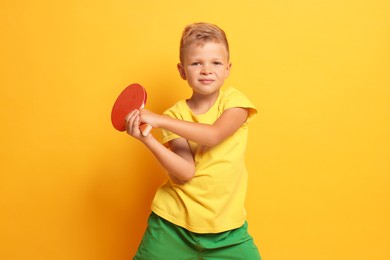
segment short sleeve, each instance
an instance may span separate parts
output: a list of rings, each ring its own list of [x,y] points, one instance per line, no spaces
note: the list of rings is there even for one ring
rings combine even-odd
[[[257,109],[252,103],[246,96],[236,89],[232,87],[231,87],[227,89],[226,88],[223,99],[224,100],[222,104],[220,104],[224,107],[221,109],[225,110],[231,108],[237,107],[246,108],[249,110],[247,121],[248,122],[257,115]]]

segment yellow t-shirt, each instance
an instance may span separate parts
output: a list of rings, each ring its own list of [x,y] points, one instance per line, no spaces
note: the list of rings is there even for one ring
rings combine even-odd
[[[244,161],[248,131],[248,121],[258,112],[245,95],[231,87],[221,91],[218,98],[213,106],[206,113],[199,115],[194,115],[184,99],[182,100],[163,113],[171,117],[187,121],[209,124],[213,124],[220,115],[227,109],[235,107],[249,108],[248,120],[234,134],[216,146],[212,147],[197,144],[189,141],[190,146],[193,153],[196,167],[194,177],[187,183],[179,185],[170,180],[164,183],[157,191],[151,206],[153,212],[174,224],[196,233],[217,233],[237,228],[244,224],[246,216],[244,204],[247,187],[247,172]],[[163,129],[163,144],[179,137]]]

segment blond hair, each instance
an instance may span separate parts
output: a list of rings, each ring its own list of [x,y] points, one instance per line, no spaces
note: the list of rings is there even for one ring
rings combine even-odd
[[[207,23],[192,23],[194,24],[187,25],[183,31],[180,43],[180,62],[184,63],[183,62],[185,48],[195,42],[198,43],[203,44],[207,42],[215,42],[224,44],[226,48],[228,60],[229,60],[229,46],[227,38],[225,33],[222,29],[217,26],[213,24]]]

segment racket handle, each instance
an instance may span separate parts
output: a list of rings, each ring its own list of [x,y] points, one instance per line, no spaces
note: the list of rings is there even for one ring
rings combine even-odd
[[[152,126],[148,124],[141,124],[139,127],[143,136],[147,136],[150,132],[152,130]]]

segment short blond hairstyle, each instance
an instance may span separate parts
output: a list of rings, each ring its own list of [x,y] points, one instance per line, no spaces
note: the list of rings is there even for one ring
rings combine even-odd
[[[183,31],[180,43],[180,62],[183,63],[183,60],[185,48],[195,42],[202,44],[208,42],[216,42],[224,44],[226,48],[228,60],[229,60],[229,46],[227,38],[225,32],[220,28],[216,25],[208,23],[192,23],[194,24],[187,25]]]

